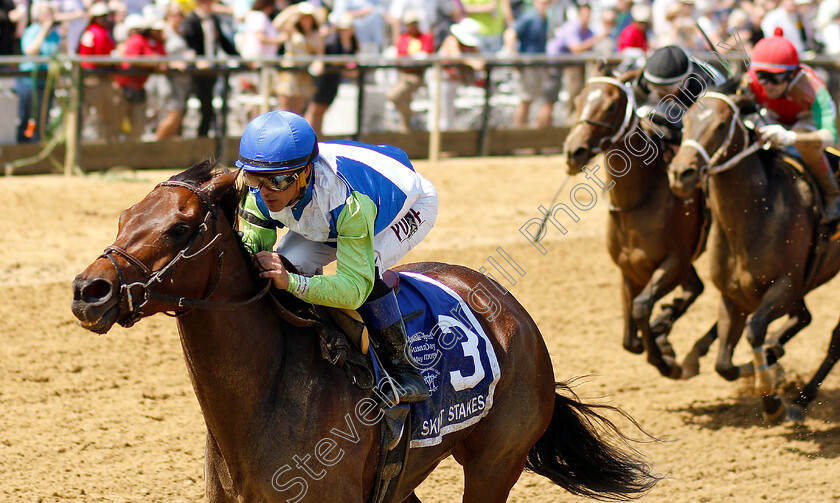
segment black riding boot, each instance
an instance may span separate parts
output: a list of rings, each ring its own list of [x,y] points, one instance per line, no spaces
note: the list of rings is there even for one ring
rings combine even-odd
[[[410,362],[407,350],[407,336],[405,327],[393,290],[389,290],[385,295],[375,300],[366,302],[358,310],[370,331],[373,346],[378,350],[385,362],[387,372],[396,383],[400,403],[410,403],[424,400],[429,397],[429,391],[424,379],[418,368]]]

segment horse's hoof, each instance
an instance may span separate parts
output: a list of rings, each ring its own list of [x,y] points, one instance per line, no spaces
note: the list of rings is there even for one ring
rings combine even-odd
[[[792,404],[787,411],[786,419],[795,425],[799,425],[805,422],[806,416],[806,412],[805,408],[798,404]]]
[[[681,365],[682,370],[681,379],[686,380],[699,375],[699,361],[689,361],[687,358]]]
[[[763,407],[763,415],[766,425],[777,425],[782,423],[786,415],[786,410],[780,399],[777,396],[774,395],[762,397]]]
[[[644,354],[644,346],[639,338],[634,341],[635,342],[629,343],[625,342],[623,345],[624,349],[629,352],[635,354]]]
[[[667,377],[671,379],[678,380],[685,379],[683,369],[682,367],[678,365],[674,365],[670,373]]]

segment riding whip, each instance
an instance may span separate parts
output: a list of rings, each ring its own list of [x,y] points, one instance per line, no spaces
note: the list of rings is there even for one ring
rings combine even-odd
[[[566,177],[557,191],[550,205],[549,211],[546,212],[542,221],[537,235],[534,239],[535,244],[542,239],[548,219],[550,215],[550,208],[553,208],[554,204],[556,203],[557,199],[571,176],[568,173]]]

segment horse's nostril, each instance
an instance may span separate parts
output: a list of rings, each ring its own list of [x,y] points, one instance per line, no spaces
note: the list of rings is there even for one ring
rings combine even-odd
[[[588,153],[586,148],[584,147],[580,147],[573,151],[572,155],[573,159],[580,162],[582,161],[586,161],[588,156]]]
[[[107,281],[103,279],[97,279],[90,282],[81,289],[77,289],[73,297],[87,302],[98,302],[110,296],[111,292],[111,284]]]

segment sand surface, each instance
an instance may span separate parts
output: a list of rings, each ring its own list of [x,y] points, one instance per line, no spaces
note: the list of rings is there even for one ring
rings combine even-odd
[[[46,177],[0,178],[0,502],[178,502],[203,500],[204,423],[190,383],[173,320],[160,315],[143,320],[129,331],[118,327],[99,337],[79,328],[70,310],[71,280],[114,240],[119,214],[173,172],[151,171],[117,177],[94,175],[82,178]],[[749,382],[728,383],[714,373],[713,354],[702,360],[701,374],[690,381],[667,381],[640,356],[623,351],[618,271],[606,253],[604,234],[607,211],[604,197],[576,223],[569,223],[567,235],[550,230],[543,255],[519,233],[519,228],[538,213],[539,204],[548,205],[565,175],[556,157],[448,160],[436,165],[419,162],[416,167],[438,186],[441,204],[437,228],[404,261],[435,260],[457,263],[479,269],[502,248],[527,273],[508,288],[534,316],[546,339],[558,379],[590,375],[577,389],[580,395],[621,406],[662,442],[638,446],[658,471],[668,476],[641,501],[667,503],[704,502],[832,502],[840,499],[840,370],[829,376],[803,427],[764,426],[757,398],[747,392]],[[808,296],[814,322],[789,344],[783,362],[791,382],[807,381],[823,357],[839,310],[837,279]],[[708,289],[677,324],[671,337],[679,356],[714,322],[719,296],[708,278],[708,261],[701,257],[698,267]],[[459,465],[447,459],[417,491],[423,502],[459,502],[462,479]],[[525,474],[509,497],[512,502],[582,502],[538,476]],[[736,364],[747,361],[749,351],[744,342],[736,351]],[[568,200],[571,182],[559,200]]]

